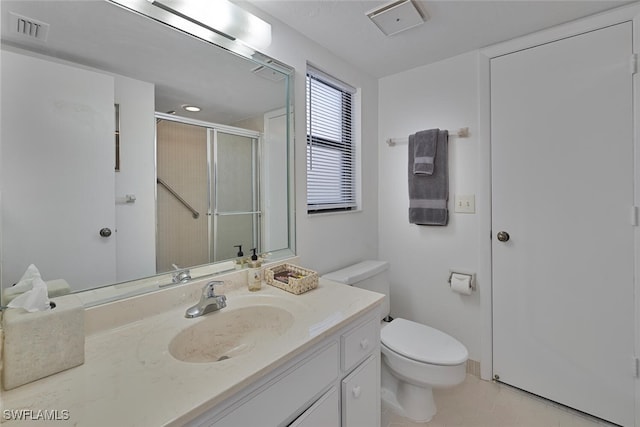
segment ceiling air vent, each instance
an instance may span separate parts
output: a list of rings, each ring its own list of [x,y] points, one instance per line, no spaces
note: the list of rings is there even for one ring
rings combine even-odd
[[[385,35],[390,36],[401,32],[422,24],[429,17],[420,12],[412,0],[396,0],[368,12],[366,14]]]
[[[265,66],[259,66],[251,70],[255,74],[268,80],[275,82],[279,81],[286,77],[285,73],[275,68],[282,64],[272,59],[267,59],[266,63],[274,67],[272,68]]]
[[[286,75],[283,73],[273,69],[263,66],[258,67],[250,70],[257,75],[271,81],[277,82],[283,79]]]
[[[49,24],[30,18],[11,12],[10,13],[10,30],[12,34],[20,36],[20,37],[42,42],[46,42],[49,29]]]

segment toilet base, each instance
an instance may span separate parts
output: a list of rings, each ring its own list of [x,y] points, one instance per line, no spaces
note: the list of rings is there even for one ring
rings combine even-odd
[[[406,415],[405,416],[415,422],[425,422],[430,421],[437,411],[433,395],[433,391],[431,387],[419,387],[406,382],[399,382],[397,394],[397,399],[401,402]]]
[[[427,422],[431,420],[437,411],[433,395],[433,389],[430,387],[421,387],[402,381],[397,381],[388,370],[383,367],[382,372],[382,376],[381,399],[394,413],[418,423]]]

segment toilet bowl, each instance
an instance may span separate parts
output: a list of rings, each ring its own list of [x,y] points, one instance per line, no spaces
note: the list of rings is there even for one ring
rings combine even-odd
[[[466,375],[466,361],[468,357],[467,349],[458,341],[437,329],[401,318],[397,318],[381,328],[382,377],[381,392],[384,401],[398,413],[417,422],[427,422],[437,413],[432,388],[442,388],[455,386],[463,382]]]
[[[468,352],[465,346],[454,338],[435,328],[397,317],[390,322],[381,322],[381,396],[384,402],[398,414],[417,422],[427,422],[436,414],[436,407],[433,397],[433,388],[452,387],[463,382],[466,375],[466,364]],[[365,261],[322,276],[326,279],[382,293],[386,296],[381,317],[386,318],[389,313],[389,283],[387,275],[388,263],[380,261]]]

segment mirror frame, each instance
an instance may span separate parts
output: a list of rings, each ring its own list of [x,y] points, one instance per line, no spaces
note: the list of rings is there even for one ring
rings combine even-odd
[[[155,6],[148,0],[103,0],[140,16],[154,21],[202,41],[212,44],[214,48],[225,49],[229,54],[238,56],[286,75],[285,92],[285,109],[287,117],[287,155],[288,248],[269,251],[267,262],[282,260],[296,255],[295,181],[294,124],[293,110],[295,69],[253,49],[236,40],[229,39],[211,30]],[[180,285],[172,282],[173,272],[165,272],[149,276],[118,283],[114,283],[89,289],[72,292],[80,297],[85,308],[99,305]],[[189,269],[193,280],[230,272],[235,269],[234,259],[195,266],[184,267]]]

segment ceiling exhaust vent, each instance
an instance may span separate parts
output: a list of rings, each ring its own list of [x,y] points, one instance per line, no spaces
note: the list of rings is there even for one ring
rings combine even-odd
[[[20,37],[41,42],[46,42],[49,29],[49,24],[30,18],[11,12],[10,13],[10,30],[12,34],[20,36]]]
[[[285,78],[287,74],[284,73],[274,68],[267,67],[262,65],[252,69],[251,71],[255,74],[268,80],[275,82],[277,82]],[[266,60],[267,64],[276,66],[281,65],[277,61],[270,59]]]
[[[427,17],[420,12],[412,0],[396,0],[365,13],[385,35],[390,36],[409,29],[424,23]]]

